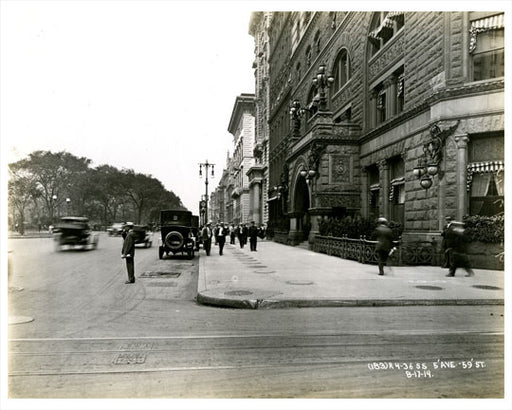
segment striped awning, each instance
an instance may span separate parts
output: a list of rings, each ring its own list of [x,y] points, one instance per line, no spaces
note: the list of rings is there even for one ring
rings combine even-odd
[[[467,169],[470,173],[475,173],[501,172],[504,171],[504,161],[489,161],[485,162],[480,162],[472,163],[468,164]]]
[[[396,11],[394,12],[389,12],[378,27],[369,33],[368,36],[372,39],[379,39],[380,37],[380,33],[381,33],[383,29],[387,28],[388,29],[392,29],[394,24],[393,19],[403,14],[405,12],[401,11]]]
[[[499,29],[504,28],[504,14],[501,14],[477,20],[471,22],[471,29],[488,29],[486,30]]]
[[[479,33],[481,33],[492,30],[498,30],[504,28],[504,14],[500,14],[498,15],[492,16],[477,20],[472,21],[471,26],[469,30],[470,35],[469,48],[469,53],[473,53],[476,48],[477,44],[477,37]]]

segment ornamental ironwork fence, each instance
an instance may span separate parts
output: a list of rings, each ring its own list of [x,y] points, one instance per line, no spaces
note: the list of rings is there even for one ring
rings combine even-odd
[[[354,239],[346,237],[336,237],[316,235],[312,250],[329,255],[336,256],[346,259],[355,260],[361,263],[368,264],[378,264],[378,259],[375,250],[376,241],[369,240],[364,237],[358,239]],[[401,239],[394,242],[397,249],[390,259],[389,263],[397,265],[431,265],[435,266],[440,264],[440,257],[435,240],[429,241],[419,241],[403,243]]]

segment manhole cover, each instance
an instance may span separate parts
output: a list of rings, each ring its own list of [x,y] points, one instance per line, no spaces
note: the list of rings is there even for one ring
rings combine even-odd
[[[239,290],[235,290],[237,291],[231,291],[225,292],[225,295],[232,296],[243,296],[250,295],[253,293],[249,291]]]
[[[473,285],[474,288],[488,290],[502,290],[500,289],[502,288],[493,286],[485,285]]]
[[[181,272],[175,272],[155,271],[147,271],[138,276],[144,278],[177,278],[180,276]]]
[[[177,287],[177,283],[175,282],[152,282],[147,284],[148,287]]]
[[[285,283],[292,285],[313,285],[314,283],[314,282],[302,280],[290,280],[292,281],[288,281]]]
[[[275,271],[274,270],[270,270],[266,269],[268,270],[256,270],[255,273],[262,274],[266,274],[275,273]]]
[[[444,288],[436,286],[422,285],[418,285],[420,286],[416,286],[416,288],[427,290],[441,290]]]

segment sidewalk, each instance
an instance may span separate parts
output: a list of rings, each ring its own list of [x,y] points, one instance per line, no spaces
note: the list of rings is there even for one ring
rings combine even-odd
[[[261,309],[296,307],[386,306],[421,305],[504,305],[504,271],[481,270],[475,269],[475,276],[466,278],[464,269],[457,270],[455,277],[446,277],[447,269],[429,266],[386,267],[384,276],[378,276],[378,267],[339,258],[265,240],[258,242],[257,252],[251,252],[248,244],[241,250],[239,244],[233,245],[226,244],[223,256],[218,255],[218,247],[213,245],[210,257],[200,250],[198,291],[197,302],[204,304],[236,308]]]

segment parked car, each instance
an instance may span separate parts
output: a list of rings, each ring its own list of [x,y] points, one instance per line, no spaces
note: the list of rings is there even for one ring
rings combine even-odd
[[[119,222],[117,223],[113,223],[107,230],[109,236],[117,236],[122,234],[124,223]]]
[[[164,254],[168,256],[171,252],[174,256],[176,253],[187,254],[190,260],[194,257],[194,253],[195,245],[193,237],[192,214],[190,211],[178,210],[162,210],[160,213],[160,231],[161,233],[159,249],[159,258],[163,259]]]
[[[134,225],[133,230],[134,235],[135,233],[135,244],[144,244],[146,248],[148,248],[152,246],[152,238],[153,234],[152,233],[147,225]]]
[[[84,249],[88,250],[97,248],[99,239],[99,235],[91,232],[89,224],[88,218],[84,217],[78,217],[69,216],[61,218],[59,223],[55,226],[53,230],[56,250],[73,249]]]

